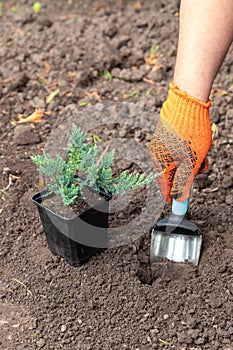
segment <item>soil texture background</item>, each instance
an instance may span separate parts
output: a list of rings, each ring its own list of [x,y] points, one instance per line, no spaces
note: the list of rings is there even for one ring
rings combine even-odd
[[[62,349],[69,350],[150,350],[155,349],[196,350],[233,350],[233,191],[233,49],[232,46],[215,81],[212,92],[211,122],[218,128],[218,136],[209,155],[210,169],[196,181],[190,206],[190,218],[201,228],[203,235],[203,248],[199,266],[164,263],[151,266],[149,260],[150,230],[132,243],[121,247],[109,249],[92,259],[82,267],[72,267],[61,258],[52,255],[48,248],[36,207],[31,201],[32,195],[38,191],[39,175],[29,156],[41,153],[52,131],[63,121],[74,113],[78,113],[96,104],[123,102],[143,106],[157,113],[166,97],[174,66],[177,42],[179,14],[179,0],[143,0],[139,2],[120,0],[104,1],[73,0],[72,5],[65,1],[42,1],[42,10],[37,14],[33,12],[33,1],[19,0],[15,3],[7,0],[3,2],[3,12],[1,17],[0,60],[0,233],[1,240],[0,257],[0,350]],[[145,128],[150,132],[144,134],[136,128],[131,130],[119,129],[115,124],[110,131],[100,130],[96,134],[106,138],[130,136],[137,142],[147,146],[155,128],[155,121],[151,118],[145,121]],[[36,112],[40,122],[17,123]],[[144,195],[137,194],[138,205],[143,207]],[[132,165],[123,160],[120,167],[127,170]],[[138,212],[129,211],[135,217]]]

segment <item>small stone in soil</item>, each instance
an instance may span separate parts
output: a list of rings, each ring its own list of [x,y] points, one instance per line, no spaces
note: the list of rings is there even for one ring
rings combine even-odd
[[[38,343],[36,343],[38,348],[41,349],[45,344],[45,340],[43,339],[41,339],[36,342]]]
[[[16,144],[18,145],[22,145],[35,144],[40,142],[40,138],[39,137],[33,130],[30,125],[19,125],[15,127],[13,139]]]
[[[50,274],[46,274],[45,277],[45,281],[49,283],[49,281],[50,283],[52,279],[52,275]]]
[[[61,332],[65,332],[67,328],[67,326],[66,325],[62,325],[61,328]]]
[[[231,205],[233,204],[233,195],[229,194],[230,195],[227,195],[225,200],[226,202],[226,204]]]

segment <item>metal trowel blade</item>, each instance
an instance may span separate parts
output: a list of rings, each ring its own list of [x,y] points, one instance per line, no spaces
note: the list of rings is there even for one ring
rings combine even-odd
[[[193,223],[187,219],[183,219],[178,223],[174,220],[170,217],[158,221],[155,226],[152,230],[151,235],[151,246],[150,255],[152,263],[162,259],[163,258],[176,262],[188,262],[198,266],[198,264],[201,252],[202,238],[201,232],[197,226]]]

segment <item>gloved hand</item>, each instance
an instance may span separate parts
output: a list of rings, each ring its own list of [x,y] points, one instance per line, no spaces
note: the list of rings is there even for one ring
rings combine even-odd
[[[190,191],[193,181],[197,174],[208,169],[208,162],[206,156],[212,144],[212,134],[209,115],[209,111],[210,101],[205,103],[193,97],[189,96],[186,92],[182,91],[172,82],[168,93],[168,97],[162,107],[160,114],[160,121],[159,121],[149,147],[154,159],[156,171],[163,172],[158,178],[159,186],[160,190],[170,205],[173,197],[182,202],[190,196]]]

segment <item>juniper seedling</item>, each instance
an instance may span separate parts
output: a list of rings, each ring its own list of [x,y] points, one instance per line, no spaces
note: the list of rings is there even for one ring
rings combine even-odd
[[[127,171],[123,171],[119,176],[114,177],[112,167],[115,157],[115,149],[108,152],[103,152],[100,156],[97,144],[93,144],[86,140],[86,133],[82,132],[75,124],[73,124],[70,137],[71,145],[65,149],[67,152],[67,158],[65,159],[58,155],[54,158],[45,152],[41,155],[32,156],[31,158],[38,168],[39,174],[49,178],[47,185],[49,192],[57,194],[61,196],[64,204],[67,206],[73,204],[79,198],[84,198],[83,189],[86,185],[94,188],[97,192],[104,191],[108,193],[122,195],[129,190],[134,190],[141,186],[151,183],[158,175],[151,172],[147,177],[145,173],[128,174]],[[81,177],[76,176],[81,174]]]

